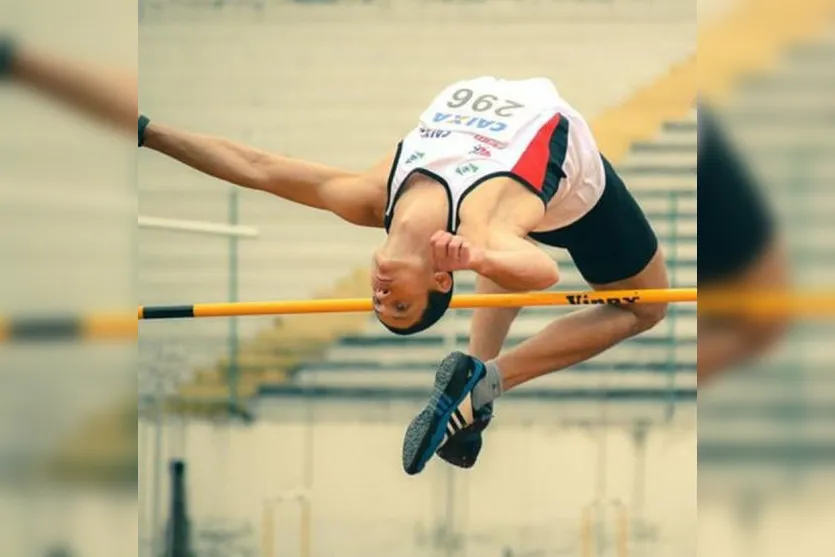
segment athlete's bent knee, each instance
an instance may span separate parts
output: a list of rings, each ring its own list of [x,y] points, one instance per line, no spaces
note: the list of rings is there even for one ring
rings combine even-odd
[[[664,303],[660,304],[633,305],[629,308],[637,318],[636,327],[636,334],[644,332],[653,328],[665,318],[667,314],[668,304]]]

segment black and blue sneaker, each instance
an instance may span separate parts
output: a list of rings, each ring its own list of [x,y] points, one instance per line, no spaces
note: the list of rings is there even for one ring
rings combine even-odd
[[[421,472],[430,458],[446,441],[469,425],[458,408],[475,386],[485,375],[485,368],[482,362],[460,352],[453,352],[440,363],[435,379],[433,394],[425,408],[412,420],[405,433],[402,456],[404,469],[409,476]]]
[[[482,446],[482,433],[489,424],[492,418],[493,403],[491,402],[480,407],[474,411],[474,422],[468,425],[460,431],[451,436],[436,452],[438,457],[450,464],[462,468],[471,468],[476,462]]]

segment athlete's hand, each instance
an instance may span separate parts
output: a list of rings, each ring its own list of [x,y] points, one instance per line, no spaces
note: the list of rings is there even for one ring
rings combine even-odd
[[[475,270],[483,259],[484,249],[472,245],[466,238],[443,231],[438,231],[431,238],[430,243],[432,247],[436,268],[440,271]]]

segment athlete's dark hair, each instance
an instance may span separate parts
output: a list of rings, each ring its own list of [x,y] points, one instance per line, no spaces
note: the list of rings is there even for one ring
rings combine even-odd
[[[436,323],[446,312],[449,307],[452,298],[454,287],[454,280],[448,291],[444,292],[436,290],[430,290],[427,295],[427,305],[418,322],[411,326],[406,328],[396,328],[383,323],[386,328],[393,333],[399,335],[406,336],[418,333],[427,329]],[[452,274],[449,273],[450,279],[453,280]]]

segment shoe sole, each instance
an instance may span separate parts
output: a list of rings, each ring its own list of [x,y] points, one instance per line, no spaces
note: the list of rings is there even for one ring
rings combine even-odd
[[[453,353],[442,361],[436,374],[433,393],[427,405],[409,425],[404,438],[403,453],[403,467],[407,474],[414,475],[422,471],[443,440],[447,425],[452,415],[483,374],[474,374],[469,378],[460,392],[449,392],[450,384],[461,366],[469,366],[469,358],[462,353]],[[438,407],[443,397],[452,401],[444,406],[444,412],[438,413]]]

